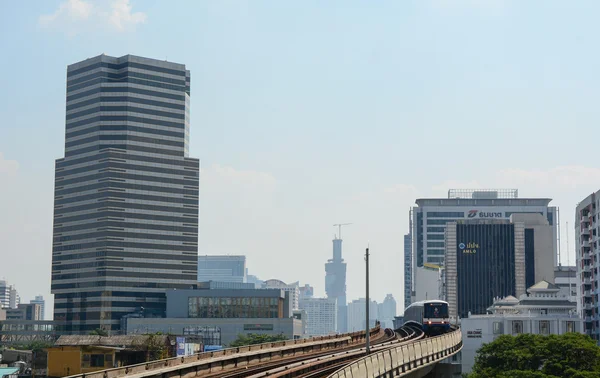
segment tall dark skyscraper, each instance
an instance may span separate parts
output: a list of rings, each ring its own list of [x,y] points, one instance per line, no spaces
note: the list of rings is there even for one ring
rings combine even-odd
[[[525,227],[524,223],[511,223],[506,220],[475,220],[476,221],[449,222],[446,227],[446,271],[447,293],[450,317],[467,317],[469,313],[476,314],[485,314],[488,307],[492,305],[494,298],[499,297],[505,297],[511,295],[517,297],[525,293],[526,273]],[[551,252],[548,257],[552,258]]]
[[[66,321],[67,332],[86,333],[98,327],[118,332],[122,316],[141,311],[147,316],[165,316],[165,288],[189,288],[196,284],[197,274],[199,160],[188,157],[189,138],[190,74],[185,65],[128,55],[119,58],[102,55],[67,66],[65,157],[56,161],[52,278],[52,292],[55,296],[54,319]]]
[[[333,259],[328,260],[325,266],[326,273],[325,284],[326,293],[328,298],[337,300],[337,332],[342,333],[347,331],[347,318],[348,314],[346,296],[346,264],[342,257],[342,239],[338,238],[333,240]]]

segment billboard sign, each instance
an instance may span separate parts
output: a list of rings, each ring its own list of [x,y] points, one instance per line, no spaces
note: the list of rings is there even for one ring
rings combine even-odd
[[[177,356],[185,356],[186,354],[186,348],[185,341],[185,337],[178,337],[176,338],[177,348]]]

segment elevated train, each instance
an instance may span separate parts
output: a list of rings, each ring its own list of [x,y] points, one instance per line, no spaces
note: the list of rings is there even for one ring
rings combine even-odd
[[[450,322],[447,302],[439,300],[427,300],[425,301],[415,302],[405,309],[404,316],[404,325],[410,325],[412,324],[419,327],[428,335],[440,334],[446,332],[450,329]]]

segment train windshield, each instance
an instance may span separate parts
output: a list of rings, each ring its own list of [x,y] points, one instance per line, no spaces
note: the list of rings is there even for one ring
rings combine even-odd
[[[424,318],[447,318],[448,316],[448,305],[444,303],[427,303],[424,307]]]

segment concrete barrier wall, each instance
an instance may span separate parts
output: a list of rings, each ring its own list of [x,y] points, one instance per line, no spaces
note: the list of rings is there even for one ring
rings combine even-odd
[[[388,349],[375,353],[354,362],[335,372],[328,377],[330,378],[368,378],[391,377],[403,376],[423,367],[438,362],[455,354],[462,349],[462,337],[460,329],[447,334],[414,342],[409,344]]]
[[[228,367],[263,362],[273,359],[282,357],[282,355],[288,356],[299,355],[313,352],[317,350],[336,349],[348,345],[365,342],[365,332],[357,332],[336,335],[320,336],[311,338],[281,341],[234,348],[230,348],[217,351],[200,353],[190,356],[171,358],[144,363],[71,376],[66,378],[116,378],[140,374],[148,377],[164,371],[175,371],[179,369],[194,367],[204,371],[214,371]],[[370,330],[371,338],[377,335],[382,331],[378,326]]]

